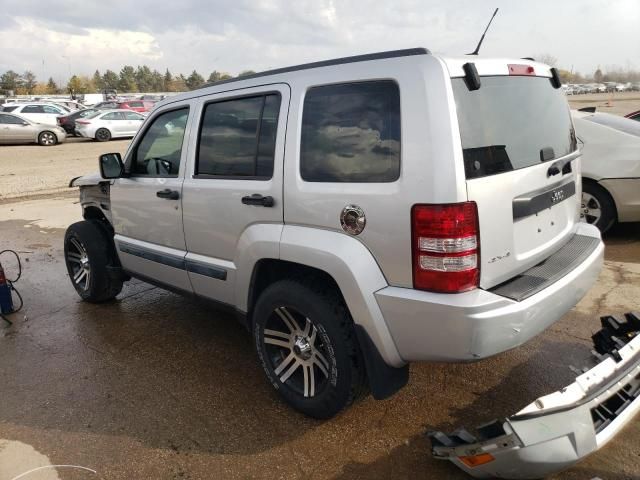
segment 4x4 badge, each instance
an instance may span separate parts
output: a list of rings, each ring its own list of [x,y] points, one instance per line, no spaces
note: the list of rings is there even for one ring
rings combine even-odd
[[[354,235],[360,234],[364,229],[366,225],[366,217],[362,208],[356,205],[348,205],[343,208],[340,217],[341,228],[347,233]]]

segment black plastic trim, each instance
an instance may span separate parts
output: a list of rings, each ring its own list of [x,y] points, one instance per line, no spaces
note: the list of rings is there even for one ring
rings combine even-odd
[[[364,359],[370,388],[373,397],[377,400],[382,400],[390,397],[396,393],[408,383],[409,377],[409,364],[399,368],[390,366],[384,361],[375,345],[364,328],[356,323],[355,330]]]
[[[168,254],[153,252],[143,248],[122,242],[119,242],[119,251],[148,260],[175,268],[225,281],[227,277],[227,271],[224,269],[202,264],[202,263]]]
[[[536,191],[514,198],[512,203],[513,219],[515,221],[535,214],[543,210],[547,209],[568,199],[574,196],[576,192],[575,181],[571,181],[542,191]]]
[[[376,60],[395,58],[418,55],[427,55],[431,53],[428,49],[420,47],[416,48],[389,51],[345,57],[334,59],[303,64],[260,72],[253,74],[221,81],[206,84],[198,89],[202,89],[214,86],[257,78],[285,73],[337,65]]]
[[[227,276],[227,271],[223,269],[207,265],[188,259],[186,259],[186,270],[190,272],[220,280],[226,280]]]
[[[186,269],[185,261],[183,257],[179,257],[167,254],[163,254],[155,252],[152,252],[146,249],[121,242],[119,242],[119,249],[121,252],[136,256],[141,258],[182,270]]]

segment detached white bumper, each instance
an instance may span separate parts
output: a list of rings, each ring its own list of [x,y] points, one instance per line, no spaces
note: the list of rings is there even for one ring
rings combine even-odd
[[[594,355],[599,361],[594,367],[579,375],[574,383],[563,389],[538,399],[512,417],[477,428],[477,437],[462,429],[452,433],[430,432],[433,457],[452,460],[459,467],[476,478],[501,478],[524,479],[540,478],[567,468],[603,446],[627,424],[640,409],[640,314],[627,313],[622,320],[611,316],[601,317],[603,328],[593,336],[595,348]]]

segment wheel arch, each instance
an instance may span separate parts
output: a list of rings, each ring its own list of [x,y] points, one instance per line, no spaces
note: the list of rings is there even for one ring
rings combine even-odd
[[[583,176],[582,178],[583,188],[584,192],[584,185],[589,184],[596,187],[600,189],[607,195],[611,202],[614,208],[614,221],[618,223],[618,216],[619,206],[617,201],[613,194],[599,181],[592,178]]]
[[[392,367],[403,367],[406,363],[400,356],[373,293],[389,285],[370,251],[358,240],[342,233],[300,226],[280,225],[253,225],[261,232],[245,233],[239,243],[237,268],[238,272],[236,287],[236,307],[250,316],[252,305],[262,288],[279,275],[310,275],[319,280],[323,280],[336,287],[342,296],[355,324],[362,327],[386,364]],[[253,245],[251,238],[259,240]]]

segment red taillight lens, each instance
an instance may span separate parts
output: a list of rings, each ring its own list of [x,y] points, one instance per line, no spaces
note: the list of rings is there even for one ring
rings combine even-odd
[[[508,64],[509,75],[535,75],[535,71],[533,67],[528,65],[516,64]]]
[[[467,291],[477,287],[479,283],[479,233],[477,207],[474,201],[452,204],[414,205],[412,211],[413,273],[414,288],[424,290],[447,293],[453,293]]]
[[[91,123],[90,121],[84,120],[76,120],[76,124],[78,124],[87,125]]]

